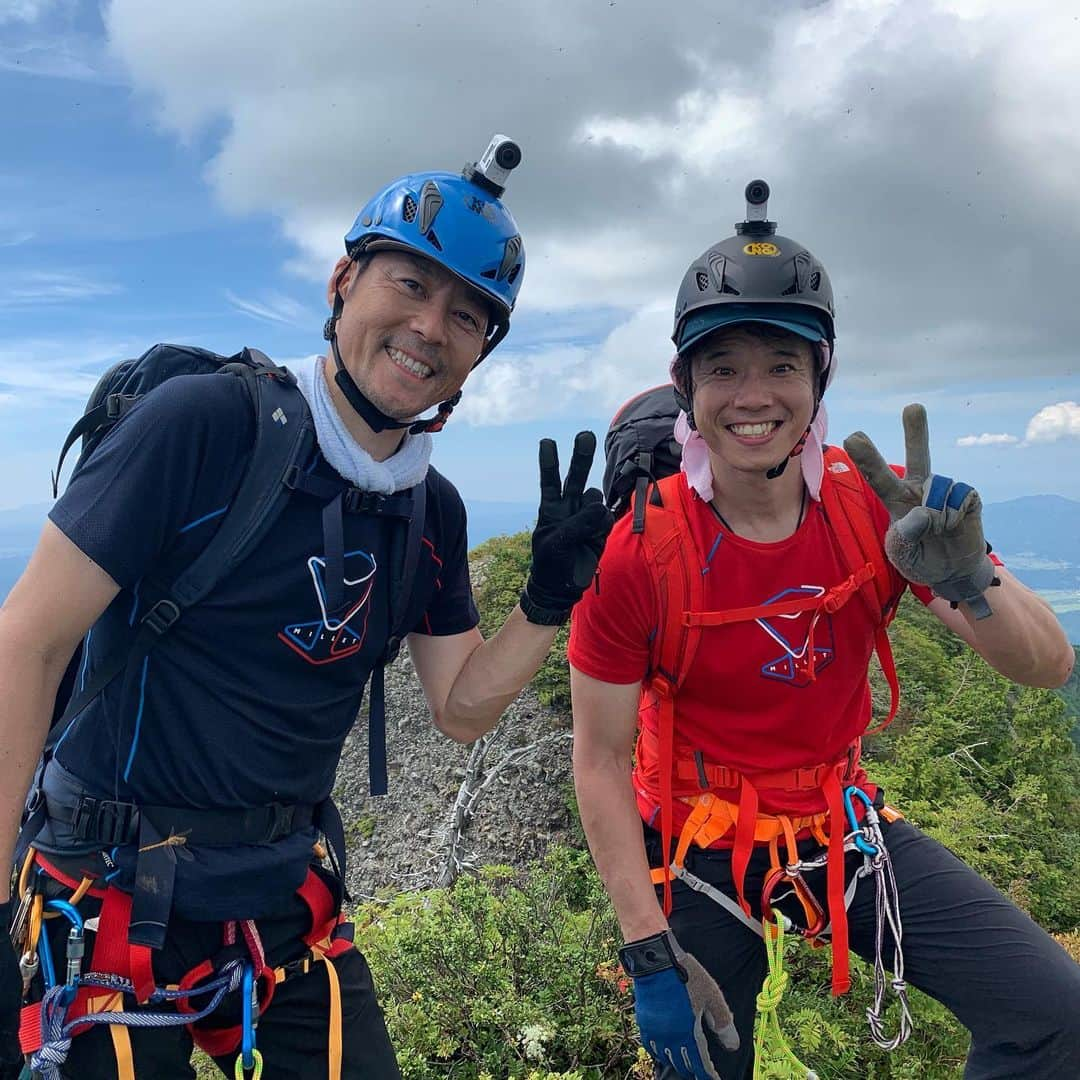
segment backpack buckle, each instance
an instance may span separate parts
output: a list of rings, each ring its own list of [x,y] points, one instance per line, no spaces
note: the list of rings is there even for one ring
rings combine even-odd
[[[124,415],[135,398],[117,393],[107,395],[105,402],[105,413],[108,420],[114,421]]]
[[[377,492],[369,491],[355,487],[349,487],[343,495],[343,508],[348,513],[378,513],[386,501],[385,496]]]
[[[167,598],[158,601],[142,619],[141,623],[160,636],[168,631],[181,615],[181,610],[175,602]]]
[[[402,642],[402,638],[396,635],[392,635],[388,638],[384,652],[384,665],[388,665],[394,663],[399,655]]]

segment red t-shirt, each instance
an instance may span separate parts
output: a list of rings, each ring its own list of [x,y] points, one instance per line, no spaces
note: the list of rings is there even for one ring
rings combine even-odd
[[[683,758],[701,750],[705,761],[725,765],[746,773],[810,767],[840,759],[872,717],[867,673],[877,627],[867,605],[854,596],[836,614],[821,613],[813,632],[814,678],[808,671],[810,612],[704,628],[694,664],[676,701],[675,754]],[[696,493],[686,491],[685,475],[679,481],[690,510],[690,527],[705,583],[705,611],[749,607],[821,594],[848,577],[850,570],[819,503],[811,501],[800,527],[787,539],[773,543],[755,542],[731,533]],[[568,654],[572,666],[604,683],[625,684],[642,679],[648,668],[650,636],[657,627],[657,612],[640,551],[640,537],[631,533],[630,514],[615,524],[600,562],[600,592],[588,591],[574,610]],[[761,811],[812,814],[825,809],[822,792],[785,792],[783,805],[773,805],[763,790]],[[641,769],[634,771],[639,808],[646,821],[653,821],[658,809],[658,792],[646,789]],[[866,491],[882,538],[890,521],[885,507],[867,486]],[[686,804],[676,801],[674,825],[678,832],[688,815]],[[641,724],[656,733],[656,708],[643,710]],[[909,584],[890,566],[897,598]],[[914,588],[924,603],[930,600],[929,589]]]

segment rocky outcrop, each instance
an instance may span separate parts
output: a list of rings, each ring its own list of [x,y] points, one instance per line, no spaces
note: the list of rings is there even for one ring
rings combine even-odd
[[[335,795],[345,824],[348,853],[347,881],[354,898],[370,897],[383,890],[417,889],[436,885],[447,863],[455,805],[465,776],[471,748],[451,741],[435,729],[405,648],[400,659],[386,671],[388,795],[374,799],[368,792],[366,704],[346,743],[338,771]],[[507,863],[517,866],[541,856],[551,843],[574,841],[580,834],[572,804],[570,718],[540,704],[529,687],[507,711],[487,748],[486,769],[496,768],[508,752],[515,756],[482,791],[475,812],[466,824],[461,850],[469,864]]]

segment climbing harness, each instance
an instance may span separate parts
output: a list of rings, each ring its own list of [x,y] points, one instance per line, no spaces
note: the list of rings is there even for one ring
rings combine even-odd
[[[767,1064],[755,1065],[755,1077],[804,1077],[810,1080],[815,1074],[800,1062],[787,1045],[779,1025],[778,1010],[788,978],[782,967],[784,933],[795,930],[817,947],[831,939],[832,924],[807,884],[806,875],[826,868],[833,855],[828,847],[813,856],[799,857],[793,834],[801,819],[758,815],[754,839],[768,840],[771,866],[764,879],[761,900],[762,921],[755,920],[740,902],[692,873],[683,864],[684,851],[677,850],[668,872],[688,887],[710,898],[759,936],[765,944],[769,968],[759,999],[754,1041],[760,1057],[759,1037],[768,1047]],[[904,973],[902,930],[898,892],[878,813],[870,796],[851,784],[843,789],[844,823],[843,856],[857,851],[863,859],[843,893],[843,910],[850,908],[861,880],[874,877],[876,896],[875,912],[874,1003],[865,1011],[872,1041],[884,1051],[894,1050],[911,1036],[913,1025]],[[897,1029],[893,1036],[886,1035],[884,1013],[890,988],[900,1007]],[[776,908],[779,903],[792,898],[798,901],[806,917],[806,927],[799,927]],[[892,978],[888,979],[884,955],[886,929],[893,935]],[[766,835],[774,827],[784,839],[787,862],[780,863],[776,836]],[[715,798],[709,794],[700,799],[694,812],[711,805]],[[860,824],[856,803],[862,803],[863,818]],[[900,816],[895,810],[886,810],[889,819]],[[657,884],[662,870],[655,870],[652,877]],[[815,822],[811,831],[821,831],[821,822]]]
[[[131,919],[132,897],[113,887],[97,889],[88,877],[75,884],[31,847],[19,873],[19,903],[11,931],[12,943],[19,952],[25,998],[38,978],[44,993],[39,1002],[23,1006],[19,1040],[33,1070],[44,1080],[59,1080],[75,1036],[96,1024],[110,1025],[119,1080],[135,1080],[129,1028],[187,1027],[202,1050],[217,1058],[237,1050],[234,1073],[237,1080],[259,1080],[264,1062],[256,1044],[256,1030],[278,984],[352,948],[351,927],[336,907],[329,887],[312,870],[297,893],[311,911],[311,931],[302,939],[309,952],[298,960],[278,968],[268,967],[256,924],[249,920],[224,923],[222,942],[230,957],[218,967],[211,958],[186,973],[176,985],[157,986],[150,965],[150,950],[129,943],[126,929]],[[340,1076],[341,1000],[337,978],[330,975],[330,1077]],[[241,1021],[237,1027],[201,1028],[194,1026],[216,1010],[228,994],[241,993]],[[50,917],[67,919],[72,926],[66,940],[66,965],[62,979],[44,923]],[[48,879],[74,889],[68,899],[45,899],[43,888]],[[86,920],[75,905],[87,895],[102,901],[99,915]],[[83,970],[86,954],[85,933],[96,933],[88,971]],[[124,994],[135,998],[141,1008],[125,1009]]]

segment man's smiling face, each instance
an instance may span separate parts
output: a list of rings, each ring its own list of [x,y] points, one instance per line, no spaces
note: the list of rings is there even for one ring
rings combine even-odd
[[[788,456],[810,424],[814,407],[815,364],[813,347],[809,341],[785,331],[760,332],[755,323],[753,330],[739,326],[713,333],[695,349],[692,359],[693,406],[696,425],[716,459],[737,471],[763,472]]]
[[[489,315],[486,300],[473,288],[432,260],[409,252],[390,249],[375,252],[358,264],[340,260],[329,283],[328,298],[332,304],[339,277],[344,306],[336,331],[342,362],[365,396],[384,413],[397,419],[408,419],[451,397],[460,389],[484,347]]]

